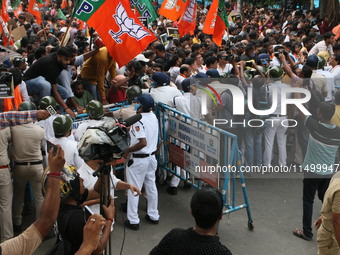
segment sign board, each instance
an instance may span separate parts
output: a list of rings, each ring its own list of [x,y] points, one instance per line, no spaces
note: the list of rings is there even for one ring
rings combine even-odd
[[[31,23],[34,19],[34,16],[31,14],[26,12],[24,13],[25,19],[25,20],[27,23]]]
[[[229,15],[228,16],[228,20],[229,22],[233,22],[235,25],[235,21],[238,19],[241,19],[242,22],[242,18],[240,13],[239,12],[231,11]]]
[[[148,18],[146,17],[138,17],[138,18],[145,27],[146,28],[148,28]]]
[[[180,36],[178,30],[178,28],[167,28],[167,32],[168,36],[172,36],[174,38],[179,38]]]
[[[200,179],[214,187],[217,188],[219,187],[219,172],[211,172],[207,171],[211,165],[206,162],[202,159],[188,152],[173,144],[169,144],[169,158],[171,162],[180,167],[194,176]]]
[[[0,99],[9,98],[14,98],[14,90],[13,79],[12,77],[12,82],[10,83],[6,82],[8,83],[1,83],[0,86]]]
[[[165,45],[168,43],[168,34],[166,33],[162,34],[161,33],[160,37],[162,44]]]
[[[220,139],[219,134],[213,135],[206,132],[200,129],[182,121],[172,116],[169,116],[168,123],[169,123],[168,134],[174,138],[194,148],[208,156],[209,156],[219,161],[220,145]]]
[[[27,35],[26,32],[25,27],[23,26],[18,26],[20,27],[13,29],[15,30],[12,30],[11,34],[13,37],[15,42],[21,39]]]

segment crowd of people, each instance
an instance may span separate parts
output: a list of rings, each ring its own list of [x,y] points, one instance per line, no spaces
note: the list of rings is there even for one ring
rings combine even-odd
[[[157,118],[153,111],[157,103],[166,104],[196,119],[212,123],[214,119],[222,119],[226,122],[217,127],[237,135],[239,147],[245,155],[243,164],[250,166],[296,165],[306,172],[303,184],[303,229],[294,229],[294,235],[306,240],[313,239],[312,222],[313,203],[316,191],[320,200],[324,202],[320,219],[314,224],[319,230],[319,254],[337,254],[340,240],[337,180],[331,180],[340,142],[340,31],[332,31],[327,17],[320,18],[318,11],[284,10],[245,7],[245,11],[231,20],[220,47],[215,44],[212,37],[202,32],[208,9],[204,6],[198,8],[196,29],[193,34],[180,37],[168,36],[166,42],[162,38],[169,28],[176,28],[176,23],[161,16],[148,27],[158,38],[125,66],[119,67],[104,45],[92,41],[100,41],[98,33],[91,31],[91,37],[85,24],[73,18],[64,20],[58,17],[59,6],[55,3],[41,10],[43,19],[40,25],[22,13],[17,16],[9,11],[10,24],[25,28],[26,36],[11,45],[5,45],[18,53],[16,57],[6,60],[0,67],[2,74],[13,76],[14,98],[0,99],[0,174],[0,241],[3,254],[31,254],[48,234],[57,220],[59,234],[57,246],[65,248],[65,254],[101,254],[106,247],[115,219],[115,206],[113,200],[102,208],[104,216],[99,215],[100,178],[91,176],[103,163],[102,159],[82,158],[79,147],[92,133],[86,133],[88,127],[104,125],[108,121],[115,122],[120,116],[124,119],[137,113],[141,114],[141,119],[130,127],[131,145],[120,154],[126,161],[125,182],[111,174],[112,196],[116,190],[128,190],[126,206],[127,218],[124,225],[133,230],[140,230],[140,221],[138,211],[139,196],[143,187],[148,199],[145,221],[156,226],[160,219],[155,173],[157,169],[156,156],[159,130]],[[223,200],[219,191],[209,189],[195,193],[191,202],[191,209],[197,225],[187,230],[174,229],[165,236],[149,254],[200,254],[205,250],[214,254],[232,254],[229,250],[218,241],[217,226],[222,216]],[[226,84],[236,86],[246,97],[251,87],[253,107],[259,110],[272,110],[269,115],[257,115],[247,110],[243,118],[234,114],[233,94],[222,86]],[[311,100],[303,105],[312,115],[307,117],[301,106],[289,108],[287,114],[282,113],[282,91],[288,88],[302,88],[310,92]],[[36,211],[36,221],[18,237],[11,239],[22,231],[22,216],[26,183],[32,186]],[[202,91],[198,79],[208,79],[219,94],[221,102],[216,104],[208,100],[208,114],[202,114],[201,105]],[[288,126],[281,124],[292,120],[297,121],[293,128],[295,157],[288,162],[287,149]],[[127,101],[132,105],[111,115],[106,112],[103,106]],[[173,176],[167,190],[169,194],[176,195],[180,179]],[[73,131],[73,124],[76,116],[86,112],[89,118]],[[301,99],[301,93],[286,93],[286,98]],[[313,165],[327,165],[326,171],[311,170]],[[264,125],[254,126],[246,123],[253,118]],[[84,213],[84,205],[94,214],[88,218]],[[69,36],[68,44],[62,45],[66,32]],[[72,9],[65,8],[64,12],[68,18]],[[30,246],[21,246],[31,238]],[[273,156],[278,150],[278,160]],[[42,181],[45,195],[41,192]]]

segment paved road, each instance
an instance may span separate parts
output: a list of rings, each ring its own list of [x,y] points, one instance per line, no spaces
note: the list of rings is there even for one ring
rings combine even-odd
[[[236,255],[307,255],[316,254],[316,249],[317,245],[315,240],[308,242],[293,236],[292,231],[295,227],[301,227],[302,217],[302,179],[247,179],[246,181],[255,227],[254,231],[247,230],[247,218],[245,210],[234,212],[228,216],[224,216],[219,229],[220,240],[224,244]],[[145,199],[141,199],[140,210],[141,222],[139,231],[125,230],[125,244],[122,254],[131,255],[147,254],[160,240],[169,230],[176,227],[187,228],[195,224],[190,214],[189,202],[194,190],[185,190],[179,189],[178,196],[171,196],[166,193],[166,186],[161,186],[159,192],[160,199],[159,208],[161,217],[159,225],[151,225],[144,221],[145,209]],[[120,254],[121,246],[124,234],[123,219],[126,215],[120,212],[112,235],[113,249],[112,254]],[[34,254],[36,255],[45,254],[47,247],[53,244],[54,240],[50,240],[43,243]],[[314,218],[317,219],[321,206],[320,201],[316,200],[314,206]],[[239,189],[237,195],[241,199],[241,189]]]

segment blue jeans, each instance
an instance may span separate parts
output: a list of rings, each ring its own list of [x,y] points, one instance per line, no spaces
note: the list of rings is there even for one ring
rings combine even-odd
[[[262,147],[263,131],[258,128],[254,128],[248,127],[245,130],[244,138],[245,146],[245,154],[246,164],[249,166],[255,165],[258,166],[262,164],[262,159],[263,154],[262,151]]]
[[[101,101],[101,97],[98,87],[95,85],[91,84],[87,83],[89,84],[86,84],[86,90],[89,91],[92,96],[92,97],[94,100],[98,100]]]
[[[52,87],[50,82],[47,81],[43,76],[39,76],[39,77],[29,80],[25,81],[29,95],[38,95],[38,99],[40,103],[41,98],[45,97],[46,96],[51,96]],[[70,95],[68,91],[63,87],[59,85],[57,89],[61,97],[66,100],[66,99],[70,98]]]

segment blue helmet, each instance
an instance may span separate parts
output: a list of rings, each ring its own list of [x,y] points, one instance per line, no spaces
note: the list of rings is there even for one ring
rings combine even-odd
[[[137,100],[141,106],[144,112],[148,112],[152,110],[153,110],[155,103],[153,98],[148,94],[142,94],[137,97]]]

